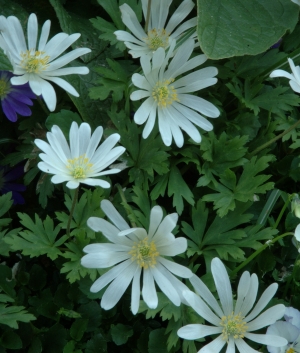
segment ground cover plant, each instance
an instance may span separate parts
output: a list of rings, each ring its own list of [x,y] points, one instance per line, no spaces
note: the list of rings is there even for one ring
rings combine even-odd
[[[300,33],[299,0],[46,0],[29,2],[0,0],[0,309],[0,352],[53,353],[167,353],[254,352],[291,353],[300,352],[300,156]]]

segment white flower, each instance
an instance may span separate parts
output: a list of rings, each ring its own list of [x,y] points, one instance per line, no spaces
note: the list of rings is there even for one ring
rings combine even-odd
[[[267,348],[270,353],[300,353],[300,312],[292,307],[286,308],[284,318],[285,316],[286,321],[279,321],[269,326],[267,330],[267,334],[280,336],[285,338],[288,342],[287,344],[281,347],[275,347],[271,345],[268,345]]]
[[[300,6],[300,0],[291,0],[291,1]]]
[[[173,275],[185,278],[190,278],[194,274],[187,268],[165,258],[179,254],[185,251],[187,247],[187,241],[184,237],[175,238],[171,232],[175,227],[179,216],[175,213],[168,215],[163,219],[163,212],[161,207],[157,206],[153,207],[150,214],[150,223],[148,232],[142,228],[131,228],[113,206],[111,202],[103,200],[100,207],[113,224],[103,219],[94,217],[89,218],[87,223],[90,228],[97,232],[101,232],[111,243],[89,244],[82,250],[87,253],[81,260],[82,266],[89,268],[112,268],[93,283],[90,292],[97,292],[109,284],[101,300],[101,307],[107,310],[114,307],[132,281],[131,302],[131,311],[136,314],[139,307],[141,280],[141,276],[143,272],[142,289],[142,297],[149,308],[156,308],[158,304],[158,299],[155,286],[155,282],[166,296],[178,307],[182,301],[181,292],[188,288]]]
[[[284,305],[280,304],[274,306],[259,315],[260,312],[264,309],[276,292],[278,286],[275,282],[266,289],[253,309],[257,294],[258,288],[258,279],[256,274],[250,275],[247,271],[243,273],[239,282],[237,293],[237,299],[234,307],[231,285],[226,269],[220,259],[214,258],[211,265],[212,274],[221,304],[221,307],[215,298],[206,286],[199,278],[194,275],[190,280],[200,297],[191,291],[185,291],[183,295],[192,308],[202,317],[214,326],[210,326],[199,324],[192,324],[184,326],[178,330],[179,337],[190,340],[199,339],[211,335],[220,334],[217,338],[200,349],[199,353],[219,353],[223,347],[227,342],[227,348],[226,353],[235,353],[235,344],[240,353],[259,353],[250,347],[242,338],[246,338],[258,343],[278,347],[288,344],[286,339],[275,335],[257,334],[251,333],[273,323],[284,315],[285,309]]]
[[[295,231],[294,235],[298,243],[299,241],[300,243],[300,224],[298,224],[295,230]],[[299,249],[297,245],[298,251],[299,253],[300,251],[300,247]],[[295,243],[294,245],[296,245]]]
[[[118,173],[120,169],[113,169],[102,171],[106,168],[118,158],[125,150],[124,146],[114,147],[120,138],[120,134],[112,134],[98,147],[100,141],[103,133],[103,129],[100,125],[91,136],[91,130],[90,125],[86,123],[82,123],[79,128],[76,122],[72,122],[69,135],[70,148],[61,130],[58,126],[54,125],[51,130],[47,135],[48,143],[42,140],[37,139],[33,142],[44,152],[39,155],[43,162],[38,163],[39,169],[46,173],[54,174],[51,180],[54,184],[61,183],[67,181],[66,186],[71,189],[77,188],[80,183],[96,186],[97,185],[106,188],[110,187],[109,182],[96,178],[105,175]]]
[[[71,94],[78,97],[79,95],[73,86],[59,76],[74,74],[87,74],[90,70],[86,67],[72,67],[62,68],[67,64],[80,56],[90,52],[91,50],[87,48],[79,48],[71,51],[66,54],[61,56],[62,53],[80,37],[80,34],[75,34],[69,35],[65,33],[58,33],[49,42],[48,39],[50,28],[50,19],[43,24],[38,44],[38,24],[36,14],[30,14],[27,26],[27,44],[20,21],[14,15],[7,18],[0,16],[0,27],[1,31],[0,40],[0,45],[10,60],[14,69],[13,73],[20,76],[11,78],[12,85],[21,85],[29,82],[30,87],[37,96],[42,95],[45,102],[49,110],[52,111],[56,108],[56,94],[54,89],[48,81],[54,82],[66,91]]]
[[[173,40],[167,54],[163,48],[159,48],[153,55],[152,61],[149,56],[141,56],[141,64],[144,75],[135,74],[131,77],[134,85],[142,89],[133,92],[130,97],[133,100],[138,100],[147,97],[136,112],[134,116],[134,121],[138,124],[142,124],[147,121],[143,133],[144,138],[148,137],[154,126],[157,114],[159,130],[164,143],[167,146],[171,145],[172,135],[177,146],[182,148],[184,141],[181,129],[185,131],[195,142],[199,143],[201,139],[199,131],[193,124],[198,126],[207,131],[213,130],[212,124],[199,113],[212,118],[218,117],[220,113],[218,109],[211,103],[199,97],[188,94],[213,85],[217,82],[217,78],[213,77],[219,72],[216,67],[207,67],[196,71],[181,77],[177,81],[176,78],[202,64],[208,59],[205,55],[199,55],[189,60],[194,48],[194,39],[189,39],[180,46],[169,64],[168,61],[174,50],[175,44]]]
[[[166,22],[169,10],[172,0],[152,0],[150,18],[148,28],[148,35],[144,30],[138,21],[135,13],[127,4],[123,4],[120,8],[122,15],[122,21],[131,31],[133,35],[125,31],[121,31],[121,30],[114,32],[118,40],[123,41],[130,50],[129,52],[135,59],[144,55],[152,55],[153,52],[159,48],[168,48],[172,39],[178,40],[181,35],[188,29],[196,26],[196,18],[191,19],[178,26],[192,10],[194,6],[193,0],[184,0],[176,10],[166,26]],[[142,0],[143,13],[145,18],[147,17],[147,12],[148,0]]]
[[[290,79],[289,83],[291,87],[295,92],[300,93],[300,68],[299,66],[295,66],[293,60],[289,58],[288,57],[288,61],[292,71],[292,73],[289,73],[283,70],[279,69],[273,71],[270,75],[270,77],[284,77]]]

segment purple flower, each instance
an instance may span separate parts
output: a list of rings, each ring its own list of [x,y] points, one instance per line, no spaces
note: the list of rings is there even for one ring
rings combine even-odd
[[[9,192],[12,192],[12,198],[14,202],[14,204],[24,204],[25,202],[23,196],[19,193],[26,190],[26,186],[21,184],[11,182],[21,177],[24,173],[24,167],[23,165],[19,165],[11,169],[9,167],[5,166],[0,166],[0,194],[5,194]]]
[[[35,99],[36,97],[34,93],[31,90],[28,83],[23,85],[14,86],[10,82],[11,77],[16,76],[11,73],[7,71],[0,71],[0,97],[1,101],[2,109],[4,113],[9,120],[13,122],[17,121],[17,114],[20,114],[22,116],[31,116],[31,111],[28,105],[32,107],[33,103],[31,99]]]

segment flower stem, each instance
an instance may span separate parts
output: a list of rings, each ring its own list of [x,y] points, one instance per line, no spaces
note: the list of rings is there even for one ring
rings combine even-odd
[[[283,215],[287,207],[290,202],[290,197],[288,197],[287,200],[282,208],[278,217],[273,227],[275,229],[277,229],[277,225],[278,226]]]
[[[275,142],[279,139],[281,138],[292,130],[297,126],[300,124],[300,120],[299,120],[291,126],[286,130],[272,139],[260,146],[250,153],[250,156],[256,155],[258,152],[264,149]]]
[[[287,232],[273,239],[266,242],[262,247],[257,250],[251,255],[242,263],[232,271],[230,275],[231,277],[233,276],[249,263],[263,251],[268,247],[272,245],[279,240],[289,235],[293,235],[295,234],[291,232]]]
[[[120,196],[122,200],[123,207],[124,207],[126,211],[131,224],[133,228],[135,228],[137,227],[136,223],[132,221],[132,218],[135,218],[134,214],[131,208],[128,204],[124,193],[122,188],[120,184],[116,184],[116,186],[120,194]]]
[[[71,222],[73,215],[76,203],[77,203],[78,196],[79,190],[79,185],[75,190],[75,191],[72,204],[71,206],[70,213],[68,220],[66,232],[68,236],[69,238],[70,236],[70,228]]]
[[[150,18],[151,2],[153,0],[148,0],[147,13],[145,25],[145,31],[147,34],[148,30],[148,29]]]

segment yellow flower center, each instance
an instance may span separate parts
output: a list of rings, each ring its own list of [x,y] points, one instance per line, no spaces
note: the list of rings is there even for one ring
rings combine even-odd
[[[93,164],[89,162],[89,158],[87,158],[83,155],[73,159],[69,159],[67,167],[70,171],[70,172],[74,179],[82,179],[86,178],[89,173],[91,172]]]
[[[159,252],[158,252],[155,244],[154,241],[149,241],[148,237],[147,237],[142,240],[135,242],[132,248],[129,253],[131,255],[131,259],[132,261],[136,261],[140,267],[146,269],[150,267],[155,267],[153,266],[157,263],[156,259],[159,255]]]
[[[171,79],[163,81],[158,81],[154,87],[152,91],[152,96],[157,103],[159,107],[164,108],[170,105],[175,101],[179,101],[176,91],[173,86],[170,86],[171,83],[174,82],[174,79]]]
[[[10,83],[4,79],[0,79],[0,98],[4,98],[10,90]]]
[[[289,347],[286,351],[286,353],[295,353],[296,352],[294,348],[293,347]]]
[[[169,34],[164,30],[166,29],[155,29],[155,28],[149,31],[148,30],[148,35],[146,39],[145,37],[145,41],[150,49],[153,51],[155,51],[160,47],[167,48],[169,44]]]
[[[40,72],[45,70],[49,65],[48,63],[50,58],[49,56],[45,55],[46,53],[42,51],[36,51],[32,49],[21,53],[22,60],[21,61],[20,66],[24,69],[29,73],[40,73]]]
[[[230,314],[230,315],[222,317],[220,324],[220,325],[224,327],[222,333],[222,338],[228,342],[229,338],[229,337],[233,337],[235,339],[244,338],[247,328],[246,323],[247,322],[243,321],[244,317],[242,317],[240,312],[238,315],[234,315],[234,313]]]

